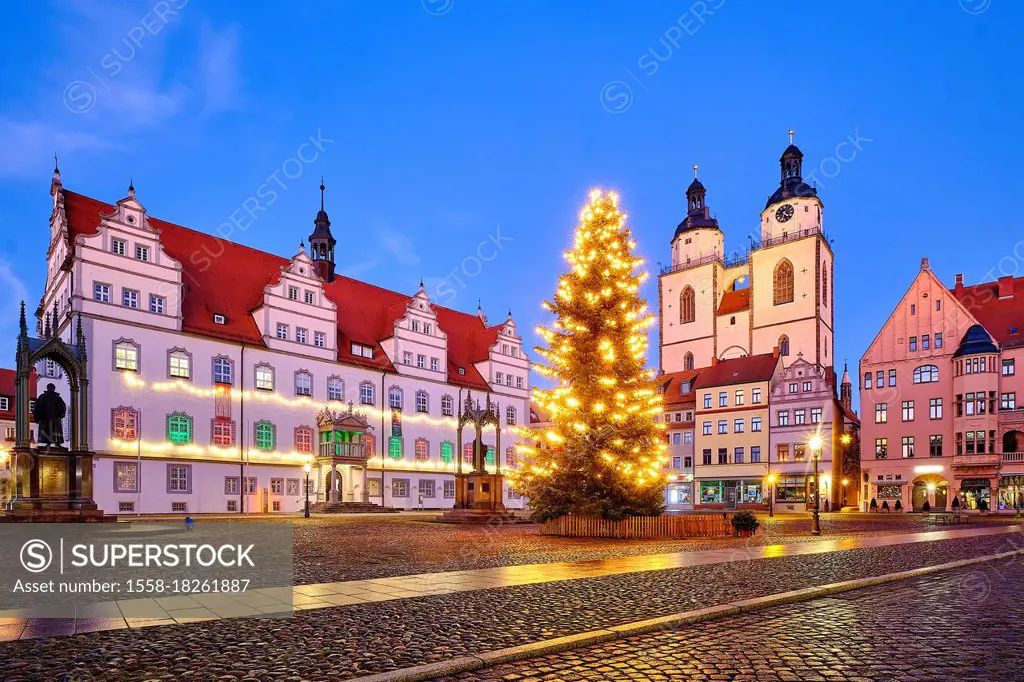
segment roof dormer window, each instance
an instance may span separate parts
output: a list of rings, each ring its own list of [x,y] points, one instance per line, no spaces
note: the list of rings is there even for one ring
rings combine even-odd
[[[218,313],[213,313],[213,321],[215,324],[224,325],[226,324],[226,316]]]

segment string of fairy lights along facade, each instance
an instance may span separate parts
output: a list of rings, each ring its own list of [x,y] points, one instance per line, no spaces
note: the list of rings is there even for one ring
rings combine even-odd
[[[535,349],[544,360],[531,367],[556,385],[549,389],[534,388],[533,401],[552,416],[550,427],[523,431],[530,443],[518,446],[526,464],[515,476],[515,484],[534,501],[552,477],[560,475],[588,479],[591,486],[619,489],[626,495],[652,493],[661,498],[665,478],[661,472],[667,447],[662,438],[663,425],[656,418],[662,411],[662,397],[655,387],[655,371],[645,368],[648,330],[656,320],[638,293],[648,274],[640,270],[644,261],[633,254],[636,245],[616,193],[594,190],[580,215],[573,248],[563,254],[571,269],[560,278],[553,301],[546,301],[542,307],[556,316],[553,324],[536,328],[545,345]]]

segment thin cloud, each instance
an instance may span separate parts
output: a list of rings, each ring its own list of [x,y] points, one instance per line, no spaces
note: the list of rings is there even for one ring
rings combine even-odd
[[[413,240],[406,235],[389,227],[382,227],[377,232],[379,241],[382,248],[393,256],[398,263],[405,265],[411,265],[419,263],[421,259],[416,250]]]

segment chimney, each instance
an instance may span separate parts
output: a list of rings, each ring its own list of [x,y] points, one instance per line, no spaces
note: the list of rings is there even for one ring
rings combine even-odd
[[[1014,294],[1013,279],[1012,274],[998,278],[998,298],[1002,299],[1005,298],[1013,298]]]
[[[779,346],[774,346],[773,349],[773,357],[778,358],[781,354],[781,350]]]
[[[963,274],[958,272],[955,276],[955,283],[954,292],[957,298],[962,298],[963,294],[964,285],[963,284]]]
[[[718,358],[713,356],[711,359],[711,366],[713,367],[717,365],[719,361]]]

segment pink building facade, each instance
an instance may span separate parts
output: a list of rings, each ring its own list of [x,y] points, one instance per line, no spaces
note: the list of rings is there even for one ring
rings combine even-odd
[[[1024,357],[1024,278],[1003,277],[996,281],[965,287],[959,274],[952,289],[946,287],[931,270],[925,258],[917,276],[860,361],[859,383],[863,418],[861,467],[862,507],[868,509],[872,499],[880,507],[921,510],[926,502],[931,510],[952,510],[955,497],[964,509],[1011,510],[1024,503],[1024,413],[1016,399],[1024,394],[1024,378],[1016,371]]]

